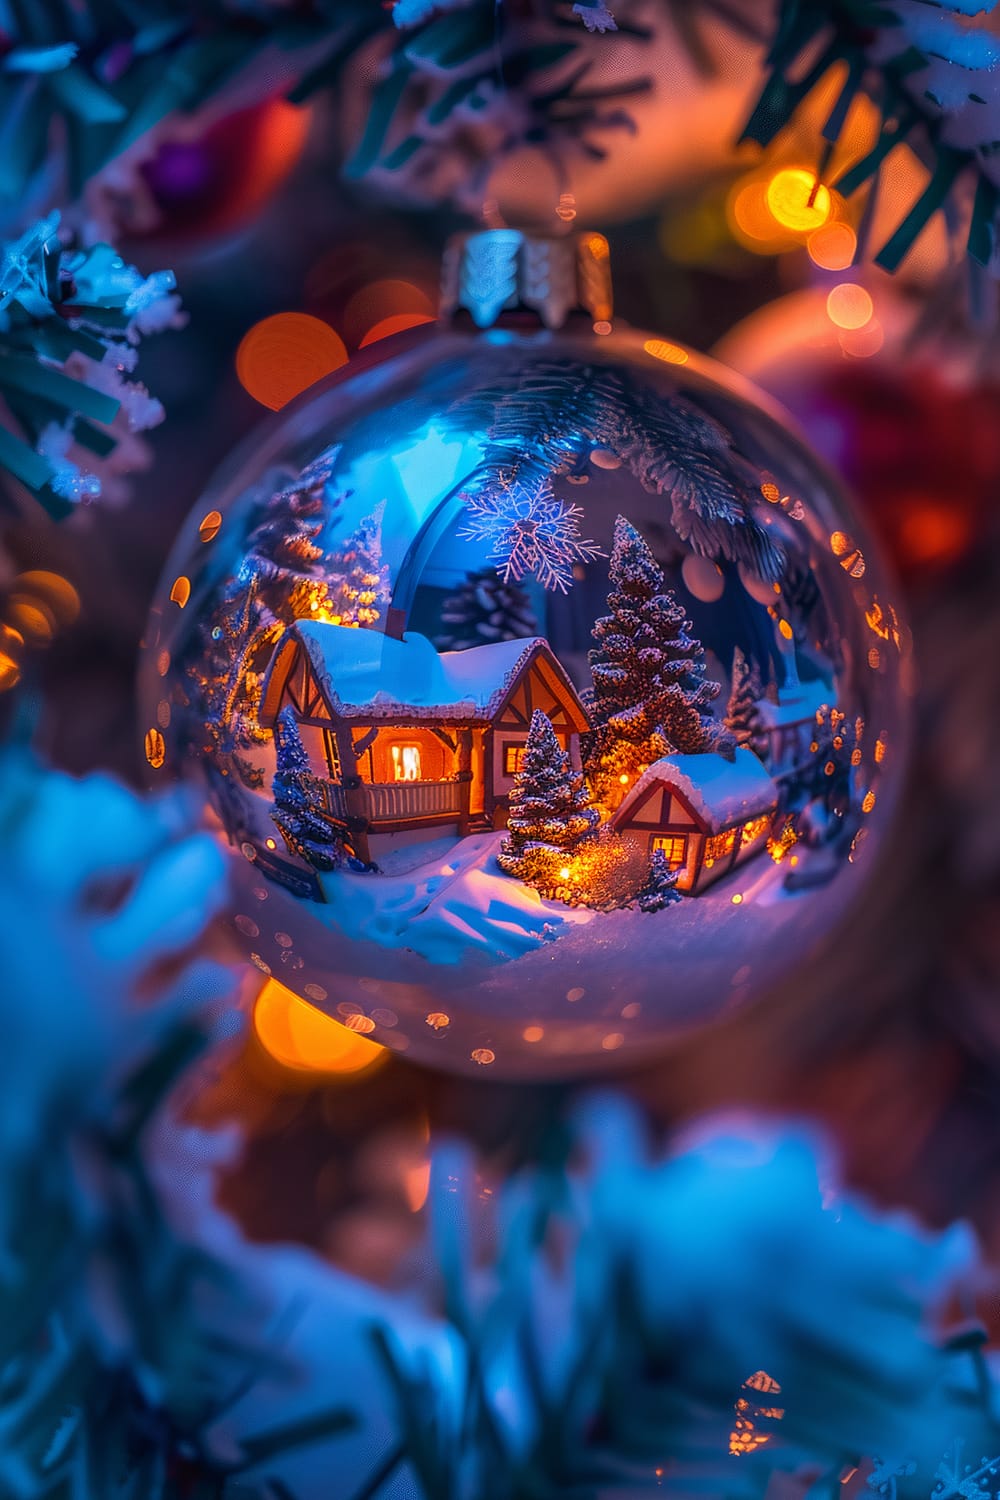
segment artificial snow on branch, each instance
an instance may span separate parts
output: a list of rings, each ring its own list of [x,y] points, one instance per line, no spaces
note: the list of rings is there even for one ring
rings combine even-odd
[[[59,237],[59,214],[51,213],[14,241],[0,247],[0,467],[32,492],[53,516],[65,515],[80,503],[94,500],[102,494],[101,473],[122,438],[153,427],[163,419],[163,407],[134,376],[142,337],[181,325],[183,319],[172,273],[164,270],[146,277],[124,262],[111,246],[99,244],[82,249],[68,249]]]

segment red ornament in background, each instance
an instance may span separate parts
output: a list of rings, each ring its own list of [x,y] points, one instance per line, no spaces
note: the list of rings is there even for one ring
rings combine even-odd
[[[141,160],[116,163],[101,186],[112,202],[111,211],[120,231],[135,236],[155,236],[173,240],[202,240],[236,230],[252,221],[299,161],[309,133],[311,108],[293,105],[281,97],[273,97],[207,122],[197,117],[182,117],[169,121],[169,135],[164,131]]]
[[[826,282],[788,295],[754,312],[725,336],[714,353],[775,396],[798,418],[812,444],[849,484],[871,519],[899,573],[911,584],[929,580],[958,563],[990,528],[1000,477],[1000,433],[995,422],[1000,382],[976,377],[965,349],[923,342],[910,350],[913,308],[883,280],[874,282],[872,293],[849,277],[832,288]],[[842,321],[842,307],[860,303],[863,292],[868,316],[863,324]]]
[[[1000,479],[1000,431],[996,421],[1000,392],[996,383],[957,388],[929,364],[907,370],[890,368],[887,361],[860,362],[851,360],[828,369],[809,398],[820,426],[839,435],[839,453],[831,454],[856,493],[860,496],[902,575],[910,579],[952,566],[969,551],[992,515]],[[809,427],[817,424],[803,411]]]

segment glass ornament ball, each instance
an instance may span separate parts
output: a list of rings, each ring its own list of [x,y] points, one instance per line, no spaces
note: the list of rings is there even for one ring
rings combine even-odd
[[[828,937],[862,891],[892,810],[906,752],[910,660],[896,592],[867,533],[832,479],[772,403],[711,362],[662,339],[577,319],[560,328],[436,326],[386,339],[276,416],[219,474],[185,526],[159,591],[147,632],[142,725],[152,781],[176,775],[203,788],[207,818],[234,855],[234,933],[254,965],[348,1026],[418,1061],[487,1075],[552,1076],[641,1061],[756,995]]]

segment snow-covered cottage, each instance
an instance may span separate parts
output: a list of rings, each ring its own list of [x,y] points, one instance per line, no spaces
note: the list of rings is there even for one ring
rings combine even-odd
[[[290,704],[314,773],[320,778],[326,814],[349,830],[358,857],[371,860],[389,848],[435,836],[446,829],[459,834],[505,825],[510,791],[521,762],[533,710],[546,712],[563,747],[579,765],[579,736],[590,724],[576,691],[544,639],[538,637],[486,644],[462,651],[438,653],[427,638],[411,632],[398,639],[375,630],[300,620],[284,635],[264,684],[260,723],[272,729],[279,713]]]
[[[613,828],[628,841],[640,844],[644,851],[662,850],[670,868],[678,871],[677,889],[693,894],[730,871],[737,864],[763,849],[772,825],[778,802],[777,787],[752,750],[741,746],[732,762],[714,753],[665,756],[648,767],[611,818]]]

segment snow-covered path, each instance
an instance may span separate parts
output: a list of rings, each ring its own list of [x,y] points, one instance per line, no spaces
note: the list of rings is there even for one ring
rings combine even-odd
[[[326,925],[354,938],[367,938],[386,948],[404,948],[438,964],[457,965],[474,956],[499,964],[556,938],[566,929],[591,922],[594,912],[543,900],[537,892],[501,872],[494,858],[504,834],[492,832],[463,838],[445,854],[402,875],[349,874],[341,870],[321,879],[327,906],[316,910]]]

